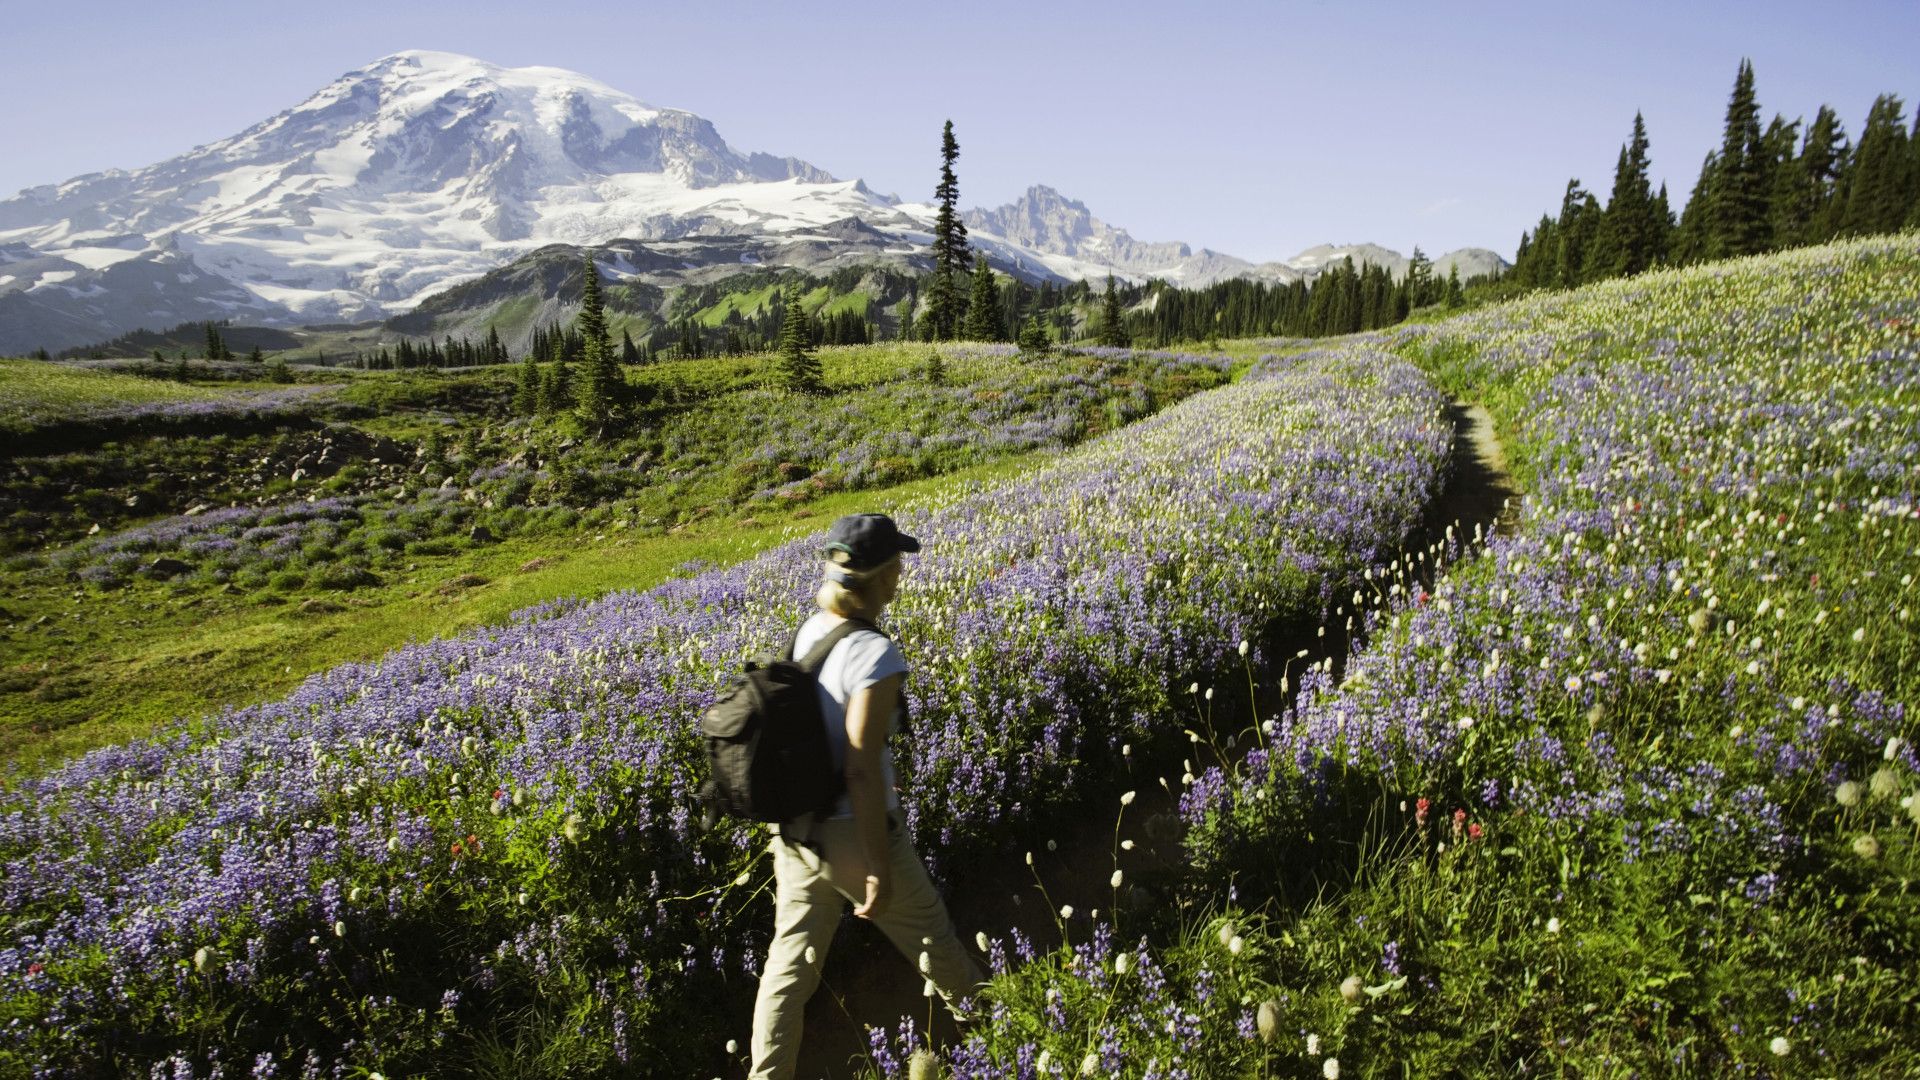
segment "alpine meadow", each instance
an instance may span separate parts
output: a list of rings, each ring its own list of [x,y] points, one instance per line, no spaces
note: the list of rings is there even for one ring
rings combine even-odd
[[[933,110],[919,128],[861,120],[860,140],[910,147],[917,202],[791,157],[737,149],[707,120],[561,66],[505,66],[452,51],[393,50],[239,133],[145,167],[89,172],[0,201],[0,1078],[686,1078],[1875,1077],[1920,1076],[1920,662],[1920,111],[1897,93],[1920,69],[1871,71],[1872,99],[1762,117],[1779,18],[1745,30],[1672,15],[1728,56],[1723,118],[1679,115],[1681,72],[1649,80],[1615,130],[1575,132],[1617,163],[1593,190],[1550,161],[1530,217],[1503,196],[1453,196],[1444,159],[1347,182],[1331,160],[1300,201],[1230,207],[1238,150],[1178,171],[1173,148],[1254,116],[1237,91],[1165,87],[1190,131],[1060,70],[961,108],[927,87],[864,108]],[[742,701],[815,612],[884,633],[904,680],[794,668],[825,717],[800,734],[831,749],[833,807],[763,822],[727,793],[715,703]],[[1139,210],[1150,173],[1188,195],[1158,213],[1230,212],[1250,251],[1355,207],[1443,239],[1494,202],[1509,248],[1323,243],[1281,260],[1137,238],[1044,183],[995,208],[967,203],[964,185],[1014,166],[1095,176],[995,140],[1086,148],[1095,134],[1130,123],[1129,168],[1102,196]],[[949,994],[934,936],[909,941],[886,916],[898,882],[871,855],[903,836],[981,980]],[[1381,111],[1371,91],[1304,67],[1287,92],[1217,36],[1219,79],[1356,120]],[[1476,126],[1486,173],[1530,168],[1618,93],[1569,83],[1553,137]],[[1572,65],[1573,16],[1459,16],[1446,30]],[[775,119],[828,100],[744,51],[715,99]],[[453,40],[587,66],[544,28],[485,39],[512,21],[483,3]],[[1214,68],[1162,13],[1094,37]],[[377,10],[312,33],[316,56],[391,50]],[[773,754],[799,716],[752,713],[743,753]],[[1228,6],[1276,36],[1341,14]],[[1855,86],[1864,66],[1816,63],[1811,47],[1790,84]],[[1512,87],[1446,88],[1489,113],[1540,107]],[[661,60],[659,94],[699,99],[684,59]],[[767,1019],[777,972],[797,973],[792,1025]],[[860,837],[853,857],[816,838],[837,821]],[[832,938],[793,938],[803,911]]]

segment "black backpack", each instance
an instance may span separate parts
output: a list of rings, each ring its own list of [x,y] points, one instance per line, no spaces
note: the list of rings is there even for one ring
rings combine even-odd
[[[855,630],[878,630],[865,620],[849,618],[824,636],[803,659],[792,656],[797,635],[778,656],[761,655],[747,662],[743,675],[706,713],[701,724],[712,774],[700,791],[705,824],[710,828],[721,815],[774,823],[827,813],[846,790],[843,771],[835,769],[817,693],[818,675],[832,649]]]

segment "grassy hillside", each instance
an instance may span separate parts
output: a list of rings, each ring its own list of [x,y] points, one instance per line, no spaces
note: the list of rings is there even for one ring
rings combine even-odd
[[[942,1055],[953,1076],[1002,1076],[1039,1057],[1069,1069],[1148,1076],[1175,1060],[1195,1075],[1437,1075],[1907,1076],[1920,1069],[1911,1031],[1920,1023],[1919,761],[1912,581],[1920,569],[1920,237],[1908,234],[1636,278],[1522,301],[1372,339],[1415,360],[1451,392],[1487,404],[1527,493],[1519,527],[1433,581],[1391,564],[1352,596],[1375,634],[1339,675],[1316,665],[1293,700],[1248,730],[1195,752],[1217,764],[1179,778],[1187,858],[1150,904],[1069,934],[1076,947],[1010,964],[1014,943],[990,932],[997,974],[979,1025]],[[874,1065],[905,1059],[918,1041],[904,1028]]]

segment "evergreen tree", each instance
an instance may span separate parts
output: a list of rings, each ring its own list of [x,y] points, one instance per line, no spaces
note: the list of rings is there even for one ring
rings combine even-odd
[[[975,267],[972,277],[971,293],[961,335],[966,341],[994,341],[1002,339],[997,287],[987,258],[982,254],[975,257]]]
[[[823,373],[818,359],[809,352],[811,334],[807,316],[801,305],[799,285],[797,281],[789,284],[784,305],[779,344],[779,372],[783,386],[791,393],[816,393],[821,390]]]
[[[1410,257],[1405,277],[1406,286],[1411,305],[1415,307],[1425,306],[1433,301],[1431,289],[1432,265],[1430,260],[1417,244]]]
[[[1717,155],[1711,151],[1705,157],[1687,203],[1682,212],[1674,237],[1671,254],[1676,263],[1691,263],[1710,257],[1712,221],[1712,207],[1719,169]]]
[[[1906,222],[1907,227],[1920,226],[1920,107],[1916,107],[1916,114],[1908,138],[1909,155],[1908,172],[1908,190],[1909,210]]]
[[[226,347],[221,335],[213,322],[209,321],[205,325],[206,342],[205,353],[206,359],[210,361],[218,361],[226,358]]]
[[[1650,222],[1652,228],[1650,252],[1651,263],[1662,266],[1671,260],[1675,233],[1677,225],[1672,212],[1666,186],[1663,181],[1654,199]]]
[[[1113,275],[1109,274],[1106,280],[1106,286],[1103,298],[1099,343],[1104,346],[1124,348],[1131,346],[1131,337],[1125,325],[1124,313]]]
[[[513,410],[520,415],[532,416],[540,410],[541,373],[534,353],[529,352],[522,363],[513,400]]]
[[[627,365],[635,365],[640,363],[642,358],[639,350],[631,337],[629,329],[623,328],[621,351],[621,363]]]
[[[926,378],[929,383],[936,386],[944,385],[946,380],[946,368],[944,360],[937,350],[930,354],[926,364]]]
[[[508,362],[509,358],[506,350],[494,326],[489,325],[488,334],[485,345],[485,364],[503,364]]]
[[[581,339],[582,372],[576,391],[577,411],[582,421],[603,437],[620,422],[624,412],[624,378],[618,364],[607,328],[597,270],[590,257],[584,261],[582,307],[576,318],[575,328]]]
[[[1761,132],[1751,61],[1742,59],[1729,102],[1718,159],[1716,182],[1711,186],[1710,227],[1707,236],[1707,256],[1711,258],[1746,256],[1764,251],[1770,246],[1766,154]]]
[[[1445,306],[1449,309],[1455,309],[1461,306],[1464,297],[1461,283],[1458,272],[1458,262],[1450,264],[1444,295]]]
[[[1792,176],[1790,204],[1782,215],[1792,234],[1781,239],[1782,244],[1821,243],[1834,238],[1840,226],[1839,184],[1851,151],[1842,123],[1832,108],[1822,104],[1813,122],[1806,130]]]
[[[1598,230],[1601,213],[1597,200],[1581,186],[1577,177],[1568,181],[1555,231],[1558,241],[1558,248],[1554,255],[1553,284],[1561,288],[1573,288],[1585,282],[1588,268],[1587,257]]]
[[[257,365],[264,363],[264,357],[260,347],[257,345],[252,348],[247,358],[248,362],[252,364]]]
[[[937,207],[933,244],[934,271],[931,279],[925,320],[935,340],[952,339],[961,327],[961,301],[957,277],[968,264],[969,253],[966,229],[957,212],[958,184],[952,167],[959,154],[951,123],[949,119],[945,125],[942,138],[942,168],[934,196]]]
[[[152,350],[152,360],[156,363],[166,363],[165,358],[160,349],[156,348]]]
[[[1903,125],[1903,104],[1895,95],[1880,95],[1872,105],[1851,163],[1846,200],[1840,223],[1841,232],[1854,236],[1898,230],[1907,218],[1913,198],[1908,176],[1910,163],[1909,136]]]
[[[1797,181],[1800,172],[1795,151],[1799,142],[1801,121],[1797,119],[1790,122],[1776,113],[1761,139],[1764,184],[1767,195],[1767,234],[1771,249],[1794,246],[1799,227],[1794,207]]]
[[[1017,343],[1022,353],[1044,356],[1051,351],[1051,341],[1037,311],[1031,314],[1019,333]]]
[[[1658,226],[1648,177],[1649,161],[1649,143],[1642,114],[1636,113],[1631,140],[1620,152],[1610,199],[1601,218],[1589,264],[1594,269],[1590,278],[1631,275],[1641,272],[1653,264]]]

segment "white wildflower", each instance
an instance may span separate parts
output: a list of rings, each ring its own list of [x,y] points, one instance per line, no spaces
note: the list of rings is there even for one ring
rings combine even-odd
[[[1878,802],[1898,795],[1899,785],[1897,777],[1893,770],[1884,766],[1874,771],[1869,780],[1869,791],[1872,798]]]
[[[1280,1013],[1277,1001],[1269,999],[1261,1002],[1256,1012],[1256,1028],[1262,1043],[1272,1044],[1279,1034]]]

